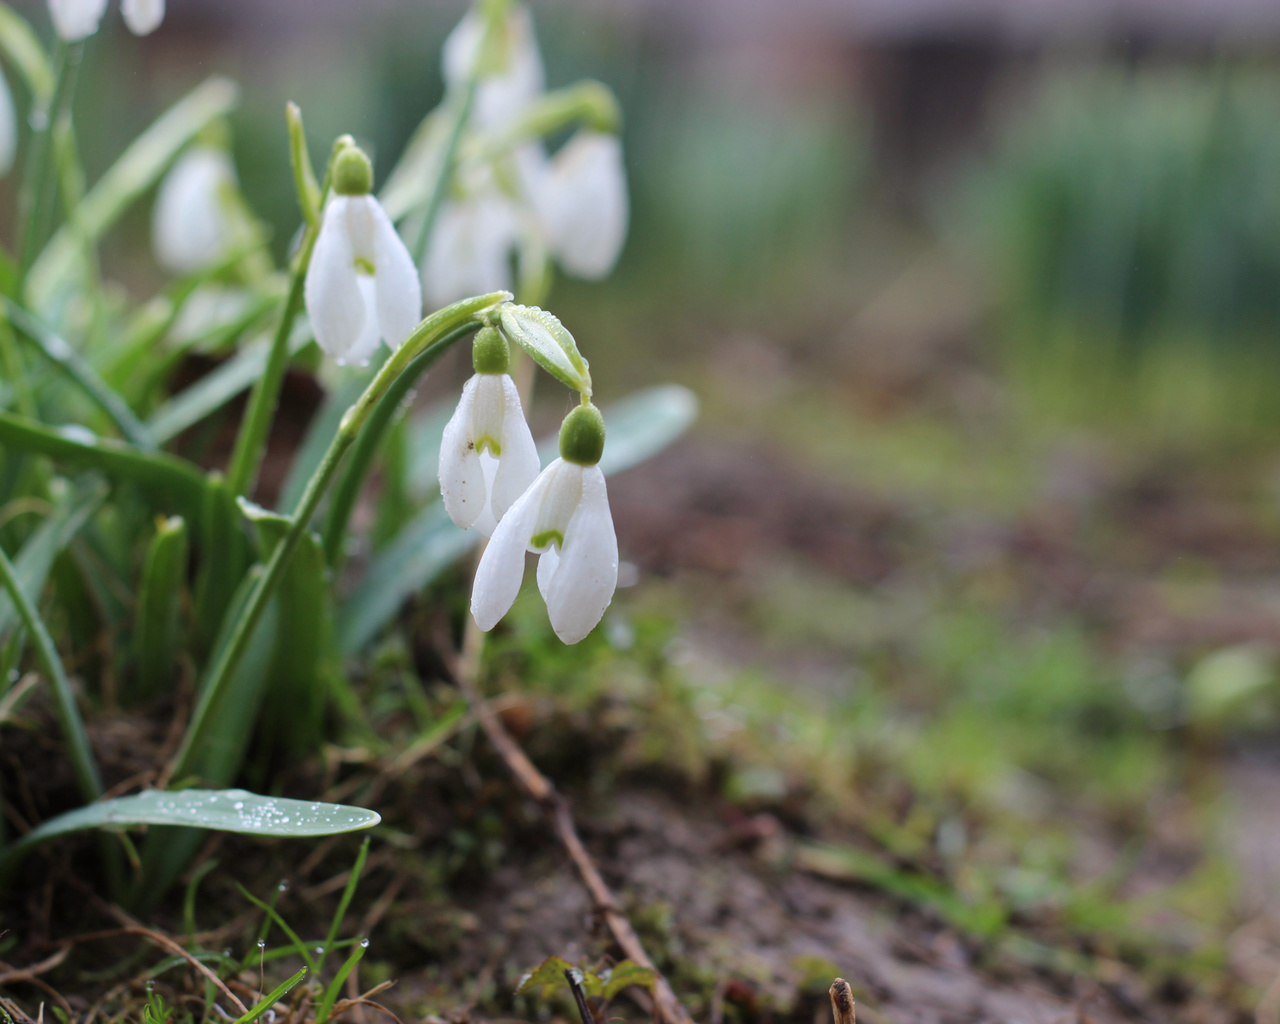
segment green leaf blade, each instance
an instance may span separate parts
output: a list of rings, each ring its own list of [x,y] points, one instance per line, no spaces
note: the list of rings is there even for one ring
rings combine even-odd
[[[501,306],[500,319],[502,331],[510,341],[519,345],[543,368],[567,386],[588,396],[593,392],[587,361],[581,355],[571,334],[554,315],[537,307],[508,303]]]

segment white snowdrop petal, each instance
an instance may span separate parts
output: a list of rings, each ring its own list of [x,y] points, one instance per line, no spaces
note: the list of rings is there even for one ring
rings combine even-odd
[[[490,492],[489,501],[494,516],[500,521],[508,509],[539,475],[540,466],[536,445],[524,415],[517,387],[509,375],[503,374],[500,379],[504,400],[504,414],[500,439],[501,457]]]
[[[366,366],[378,348],[382,337],[379,320],[376,314],[376,286],[375,279],[369,275],[356,272],[355,279],[366,313],[362,330],[357,338],[344,355],[335,358],[338,365],[349,365]]]
[[[579,132],[552,158],[551,165],[534,195],[536,209],[549,238],[553,253],[564,270],[574,276],[590,279],[605,277],[613,268],[624,245],[629,219],[629,205],[621,142],[618,136],[584,130]]]
[[[442,71],[446,84],[452,88],[463,85],[471,72],[484,32],[484,16],[472,6],[446,38],[442,51]]]
[[[17,114],[10,88],[4,76],[0,73],[0,175],[6,174],[12,167],[16,156],[18,141]]]
[[[457,408],[445,427],[441,443],[439,465],[439,477],[444,507],[455,524],[464,529],[469,528],[477,521],[486,503],[486,487],[479,459],[470,436],[471,410],[479,380],[478,375],[472,377],[464,386]]]
[[[492,629],[507,612],[518,595],[525,568],[525,553],[533,524],[536,518],[549,480],[545,471],[510,509],[497,525],[477,567],[471,603],[471,611],[479,627],[486,631]]]
[[[163,20],[165,12],[165,0],[121,0],[121,13],[130,31],[135,35],[144,36],[149,34],[159,27]]]
[[[305,281],[304,296],[309,319],[318,344],[335,359],[345,361],[366,334],[372,310],[368,309],[355,272],[353,247],[347,228],[347,197],[339,196],[332,199],[326,209]]]
[[[422,298],[418,272],[407,249],[381,205],[371,197],[374,237],[374,258],[378,319],[383,338],[392,349],[398,348],[417,326],[422,317]]]
[[[545,602],[560,561],[559,550],[554,546],[549,548],[539,556],[537,571],[537,584]]]
[[[107,6],[107,0],[49,0],[49,10],[55,29],[60,37],[67,42],[78,41],[96,33]]]
[[[187,275],[207,268],[227,253],[233,229],[222,193],[235,185],[235,171],[228,152],[211,146],[195,146],[188,149],[175,163],[161,183],[152,216],[152,241],[157,261],[165,269],[177,275]]]
[[[582,498],[566,531],[557,570],[548,583],[545,598],[551,623],[558,637],[566,644],[575,644],[585,637],[600,620],[611,601],[616,589],[618,573],[618,551],[616,535],[608,502],[604,475],[598,465],[583,468]]]
[[[530,532],[529,550],[542,552],[553,542],[560,542],[565,537],[570,523],[581,501],[583,481],[583,467],[557,458],[550,463],[539,479],[546,479],[546,493],[540,502],[537,515]]]

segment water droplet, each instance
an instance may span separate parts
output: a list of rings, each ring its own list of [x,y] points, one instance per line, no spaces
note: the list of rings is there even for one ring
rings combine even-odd
[[[234,803],[234,810],[239,811],[244,808],[244,804],[241,800]]]
[[[367,949],[369,946],[369,940],[367,937],[360,940],[360,946]]]
[[[232,953],[231,947],[225,947],[222,952],[224,957],[230,957]]]
[[[314,953],[317,955],[324,955],[324,948],[321,946],[316,946],[314,949]]]
[[[145,984],[145,988],[148,993],[153,992],[155,987],[155,980],[147,980]]]
[[[266,946],[265,939],[259,938],[257,941],[257,945],[260,950],[265,950]]]
[[[279,893],[284,893],[288,891],[289,885],[289,881],[286,879],[280,881],[277,887]]]

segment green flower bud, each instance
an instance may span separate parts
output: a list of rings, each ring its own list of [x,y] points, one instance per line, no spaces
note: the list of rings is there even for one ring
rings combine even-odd
[[[605,438],[605,427],[602,415],[594,404],[586,403],[575,408],[563,421],[559,436],[560,455],[565,461],[586,466],[598,464],[602,454]]]
[[[490,326],[485,326],[477,333],[473,343],[472,359],[475,372],[482,374],[505,374],[509,372],[510,364],[510,353],[508,343],[497,328]]]
[[[333,173],[333,188],[338,195],[349,196],[360,196],[370,194],[374,177],[369,159],[359,147],[352,145],[342,149],[336,156]]]

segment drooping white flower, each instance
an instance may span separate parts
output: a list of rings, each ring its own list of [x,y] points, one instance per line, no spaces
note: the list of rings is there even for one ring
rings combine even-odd
[[[163,20],[165,12],[165,0],[121,0],[121,13],[129,30],[137,36],[145,36],[157,29]]]
[[[476,340],[473,357],[477,372],[465,385],[457,409],[444,429],[439,458],[439,476],[444,506],[453,521],[463,529],[473,527],[488,537],[515,501],[526,491],[538,475],[540,465],[536,446],[524,416],[518,391],[507,370],[509,359],[506,342],[495,328],[485,327]]]
[[[160,186],[152,220],[152,241],[157,260],[167,270],[174,274],[185,275],[207,268],[227,254],[234,237],[234,225],[228,207],[229,194],[236,188],[236,174],[230,155],[222,148],[197,144],[188,149],[175,163]]]
[[[17,114],[12,94],[6,78],[0,72],[0,175],[6,174],[12,167],[16,156],[18,141]]]
[[[510,201],[496,190],[483,189],[468,197],[448,200],[440,210],[422,267],[422,286],[427,302],[434,307],[443,306],[468,296],[498,290],[510,290],[512,285],[511,256],[519,236],[519,216]]]
[[[96,33],[107,6],[107,0],[48,0],[50,13],[56,32],[66,42],[76,42]]]
[[[334,196],[327,204],[304,284],[305,303],[317,343],[339,363],[367,363],[382,339],[393,349],[401,344],[421,319],[422,301],[417,271],[408,252],[379,202],[369,193],[373,174],[367,158],[354,145],[340,153],[334,169]]]
[[[493,129],[508,121],[544,89],[545,77],[543,62],[537,45],[532,16],[524,4],[514,3],[503,20],[494,26],[494,33],[486,45],[487,16],[475,7],[471,8],[445,40],[442,57],[444,79],[450,88],[462,87],[478,64],[479,80],[472,111],[473,122],[482,129]]]
[[[603,424],[594,406],[583,405],[570,414],[561,430],[561,457],[553,461],[508,511],[498,524],[477,568],[471,603],[472,614],[482,630],[492,629],[507,612],[518,594],[523,577],[526,550],[541,554],[536,577],[554,630],[563,643],[575,644],[585,637],[601,619],[615,592],[618,575],[618,548],[603,473],[597,463],[603,444]]]
[[[552,254],[566,272],[579,278],[598,279],[610,273],[621,252],[628,228],[629,208],[625,167],[619,136],[582,129],[539,171],[534,169],[528,180],[532,201]]]

